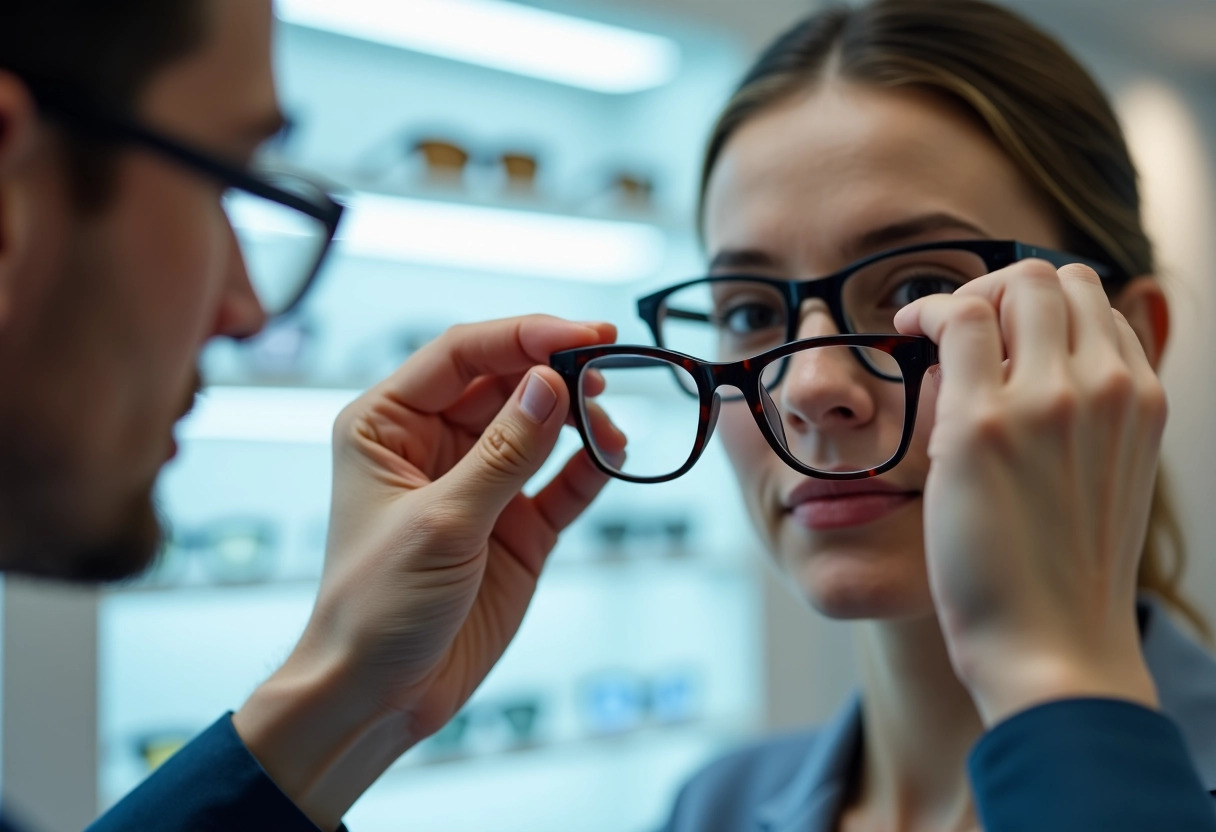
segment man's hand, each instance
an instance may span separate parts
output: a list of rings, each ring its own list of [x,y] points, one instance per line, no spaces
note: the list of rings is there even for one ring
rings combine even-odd
[[[303,637],[284,666],[254,694],[234,719],[239,734],[279,786],[323,829],[336,828],[343,813],[400,754],[448,721],[481,683],[517,631],[557,535],[582,512],[607,481],[582,451],[532,498],[520,491],[551,453],[570,407],[562,379],[544,364],[553,351],[613,341],[616,330],[608,324],[575,324],[548,317],[534,316],[454,328],[418,352],[392,376],[347,407],[336,422],[334,491],[325,566],[317,603]]]

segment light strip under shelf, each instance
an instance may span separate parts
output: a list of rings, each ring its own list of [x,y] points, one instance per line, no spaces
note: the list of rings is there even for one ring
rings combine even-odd
[[[188,442],[202,440],[245,442],[331,445],[334,424],[339,412],[364,392],[356,389],[214,385],[204,389],[194,409],[177,427],[176,436],[179,441]],[[659,398],[641,393],[608,395],[612,412],[626,416],[638,439],[650,432],[645,428],[655,424],[654,410],[661,402]],[[558,467],[565,462],[550,461]]]
[[[278,16],[285,22],[381,43],[605,93],[631,93],[662,86],[672,80],[679,70],[682,54],[672,39],[502,0],[277,0]]]
[[[177,436],[180,441],[209,440],[317,444],[329,445],[331,441],[334,422],[340,411],[360,394],[358,390],[258,387],[213,386],[204,390],[194,410],[178,425]]]
[[[662,267],[666,254],[666,237],[659,228],[645,223],[591,219],[535,212],[360,193],[347,198],[349,210],[338,233],[338,254],[519,276],[569,279],[598,283],[628,282],[650,278]]]

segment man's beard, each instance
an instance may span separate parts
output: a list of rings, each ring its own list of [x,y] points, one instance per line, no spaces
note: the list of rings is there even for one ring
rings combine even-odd
[[[153,504],[152,489],[150,485],[146,490],[133,496],[119,518],[115,518],[111,533],[89,539],[64,531],[72,526],[69,518],[63,518],[66,522],[56,523],[54,515],[40,512],[43,522],[31,522],[31,514],[27,512],[19,528],[14,528],[14,518],[9,516],[6,523],[9,533],[3,543],[3,568],[5,572],[82,583],[107,583],[134,577],[148,568],[162,549],[163,528]],[[7,502],[6,509],[14,504],[3,495]]]
[[[155,481],[159,471],[149,481],[135,488],[109,519],[106,532],[84,533],[77,517],[71,516],[70,501],[56,499],[54,487],[46,487],[44,461],[19,452],[0,452],[0,564],[3,571],[80,583],[108,583],[132,578],[147,570],[163,550],[166,524],[162,522],[154,502]],[[201,375],[196,374],[189,396],[182,409],[183,417],[192,409],[202,385]]]
[[[106,539],[78,545],[74,551],[63,551],[61,558],[40,557],[36,563],[41,567],[50,567],[42,576],[81,583],[110,583],[132,578],[149,569],[163,549],[164,525],[160,522],[150,493],[140,497],[134,502],[128,515],[113,535]]]

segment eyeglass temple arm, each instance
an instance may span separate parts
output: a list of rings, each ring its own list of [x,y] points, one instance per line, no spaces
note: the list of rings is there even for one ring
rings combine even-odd
[[[706,323],[712,322],[711,316],[707,314],[669,307],[665,310],[664,317],[669,318]]]
[[[1018,256],[1022,259],[1032,258],[1044,260],[1059,268],[1069,265],[1076,264],[1084,265],[1092,269],[1104,280],[1111,279],[1117,276],[1111,268],[1104,264],[1077,255],[1067,254],[1054,250],[1018,243]]]

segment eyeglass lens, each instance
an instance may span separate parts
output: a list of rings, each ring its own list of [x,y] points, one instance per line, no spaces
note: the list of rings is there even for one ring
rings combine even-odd
[[[614,471],[638,478],[663,477],[680,470],[695,449],[701,413],[698,397],[687,392],[697,388],[696,380],[682,367],[661,359],[639,356],[606,356],[590,361],[579,376],[579,399],[593,452]],[[605,424],[604,417],[627,437],[626,457],[620,465],[613,464],[611,432]]]
[[[272,316],[286,310],[298,297],[317,268],[329,239],[329,233],[325,223],[283,204],[237,189],[230,189],[224,196],[224,208],[233,227],[252,286],[265,311]],[[322,197],[320,189],[305,180],[288,175],[267,177],[278,187],[312,201]]]
[[[867,346],[811,346],[769,364],[762,372],[758,390],[765,423],[782,448],[805,467],[824,472],[859,472],[877,468],[898,454],[906,417],[906,398],[900,365],[887,353]],[[652,357],[611,355],[590,360],[580,375],[579,398],[592,451],[614,472],[637,478],[661,478],[678,472],[694,454],[703,420],[709,421],[713,408],[702,408],[695,378],[679,364]],[[745,400],[723,396],[717,421],[753,420]],[[625,461],[616,464],[609,452],[613,445],[603,415],[627,436]],[[866,369],[866,364],[889,367],[885,379]]]
[[[754,280],[701,280],[667,296],[659,315],[661,346],[706,360],[735,361],[754,356],[801,336],[792,326],[785,293],[775,287]],[[841,302],[847,331],[854,333],[895,333],[894,316],[900,308],[925,295],[952,292],[963,284],[990,271],[983,258],[970,251],[947,249],[907,253],[877,260],[848,275],[841,289]],[[898,364],[888,354],[869,350],[866,357],[874,361],[873,369],[885,376],[899,376]]]

